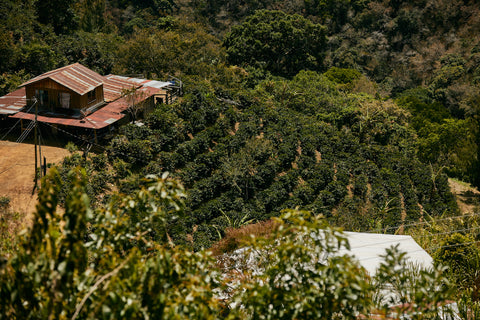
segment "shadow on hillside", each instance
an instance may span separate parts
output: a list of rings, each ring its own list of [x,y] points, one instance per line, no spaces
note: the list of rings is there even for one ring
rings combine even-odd
[[[465,191],[458,193],[458,196],[461,197],[462,200],[465,204],[470,205],[479,206],[480,204],[480,193],[474,192],[472,190],[468,190],[466,191]]]

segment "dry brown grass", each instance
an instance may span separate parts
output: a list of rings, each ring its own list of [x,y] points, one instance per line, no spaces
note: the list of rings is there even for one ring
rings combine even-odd
[[[25,143],[17,143],[6,141],[0,141],[0,184],[1,188],[0,195],[10,199],[10,209],[15,212],[25,213],[25,222],[28,226],[32,218],[32,214],[35,210],[35,206],[37,201],[37,194],[32,192],[34,185],[34,145]],[[70,154],[66,149],[62,148],[46,146],[42,146],[42,156],[46,157],[47,163],[52,164],[61,162],[65,156]]]
[[[228,228],[226,229],[224,238],[219,241],[212,246],[210,250],[214,256],[221,255],[225,253],[231,252],[243,246],[248,242],[251,237],[267,237],[275,231],[279,224],[271,219],[266,221],[260,222],[253,224],[246,225],[239,228]]]

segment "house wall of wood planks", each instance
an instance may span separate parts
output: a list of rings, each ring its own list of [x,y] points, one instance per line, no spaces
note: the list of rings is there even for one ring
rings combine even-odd
[[[98,86],[94,90],[95,93],[81,95],[66,87],[61,85],[56,82],[49,79],[45,79],[25,86],[27,101],[32,101],[36,94],[38,94],[40,89],[47,92],[46,96],[49,97],[44,101],[39,101],[40,105],[52,110],[63,107],[61,101],[60,94],[65,93],[70,93],[70,98],[69,109],[83,109],[88,108],[104,101],[103,90],[103,85]],[[37,101],[39,98],[37,95]]]

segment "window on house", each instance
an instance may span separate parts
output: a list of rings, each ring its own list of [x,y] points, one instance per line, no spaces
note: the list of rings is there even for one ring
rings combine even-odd
[[[44,106],[48,104],[48,93],[46,90],[36,89],[35,90],[35,96],[39,104],[39,105]]]
[[[87,93],[88,101],[88,102],[92,102],[92,101],[96,100],[96,93],[95,89]]]
[[[59,94],[59,103],[60,107],[68,109],[69,107],[70,109],[70,93],[66,93],[62,92],[60,93]]]

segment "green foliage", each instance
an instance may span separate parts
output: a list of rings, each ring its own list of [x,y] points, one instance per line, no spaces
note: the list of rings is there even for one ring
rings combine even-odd
[[[5,28],[1,26],[0,31],[0,73],[8,71],[15,63],[16,58],[18,53],[16,51],[18,50],[15,45],[12,34],[9,34]]]
[[[419,132],[421,136],[419,148],[419,155],[422,160],[439,163],[441,165],[448,166],[449,172],[462,178],[468,178],[467,172],[474,166],[476,158],[477,148],[474,141],[475,137],[473,135],[476,131],[471,122],[464,120],[446,119],[439,125],[426,123]]]
[[[325,36],[325,28],[298,15],[290,15],[280,11],[259,10],[240,25],[233,27],[231,31],[225,38],[223,44],[226,48],[228,62],[239,65],[259,67],[278,75],[292,76],[302,69],[318,70],[322,68],[324,47],[326,41]]]
[[[456,213],[458,209],[449,190],[447,175],[479,183],[479,85],[478,3],[474,1],[401,1],[325,0],[285,1],[195,0],[188,3],[168,0],[133,1],[129,0],[22,1],[4,0],[0,6],[0,93],[5,94],[33,76],[69,63],[79,62],[102,74],[138,74],[163,80],[169,75],[181,77],[185,84],[186,97],[173,105],[162,105],[146,119],[144,127],[127,126],[109,144],[108,153],[83,157],[78,151],[66,158],[60,171],[63,183],[57,200],[65,206],[76,179],[68,171],[77,166],[85,168],[88,181],[84,186],[92,205],[98,207],[114,198],[119,211],[124,197],[134,197],[139,187],[147,187],[141,176],[169,171],[185,184],[187,195],[185,214],[167,223],[172,241],[199,250],[215,241],[228,225],[277,216],[280,210],[298,206],[327,216],[331,223],[353,230],[394,227],[417,220],[429,214],[434,217]],[[144,262],[138,252],[113,277]],[[162,232],[150,236],[157,241],[166,241],[165,222],[155,221]],[[108,317],[109,310],[97,306],[88,314]],[[135,306],[114,317],[136,316],[139,309]],[[102,274],[116,270],[123,260],[117,258]],[[115,196],[111,190],[121,190],[125,195]],[[325,74],[311,72],[328,69]],[[397,98],[394,104],[388,97]]]
[[[176,30],[166,31],[157,30],[152,32],[145,30],[141,30],[135,33],[131,39],[127,41],[120,48],[118,52],[118,62],[115,72],[124,73],[141,73],[149,77],[164,77],[172,74],[179,75],[194,75],[202,77],[210,74],[215,70],[221,70],[221,64],[224,59],[222,50],[219,41],[198,26],[193,24],[182,24],[180,29]]]
[[[254,139],[247,140],[244,147],[234,154],[227,157],[221,160],[222,164],[220,168],[223,175],[225,184],[229,185],[233,188],[238,190],[238,196],[248,199],[249,197],[249,190],[252,186],[254,177],[258,166],[258,162],[264,162],[273,153],[272,142],[265,139]]]
[[[409,264],[405,257],[406,253],[399,252],[398,247],[391,247],[383,257],[385,260],[379,267],[375,280],[379,288],[376,298],[387,315],[391,305],[398,305],[394,310],[399,314],[404,314],[412,311],[412,319],[424,319],[437,318],[440,310],[443,308],[444,314],[449,312],[442,305],[444,301],[448,300],[448,297],[452,297],[453,291],[444,275],[446,268],[440,265],[435,266],[432,270],[423,270],[417,266]],[[392,290],[387,293],[381,291],[387,286],[391,286]]]
[[[451,278],[455,281],[456,285],[461,288],[469,288],[471,290],[471,295],[475,301],[478,301],[480,297],[480,288],[478,284],[480,277],[478,271],[480,267],[480,252],[473,237],[469,235],[463,235],[459,233],[453,233],[445,238],[440,249],[439,248],[435,254],[435,258],[438,262],[448,266]]]
[[[0,197],[0,209],[3,210],[7,209],[9,206],[10,202],[10,198],[5,196],[1,196],[3,197]]]
[[[38,31],[45,32],[42,36],[48,36],[48,33],[43,29],[39,27],[36,16],[35,9],[35,1],[25,0],[27,1],[4,0],[0,9],[0,15],[3,21],[2,28],[6,33],[2,32],[2,41],[5,41],[5,37],[12,40],[16,46],[21,45],[23,41],[30,41],[38,36]],[[13,61],[9,61],[14,63],[15,57],[11,57]]]
[[[177,182],[166,177],[146,181],[147,185],[134,196],[122,199],[93,214],[85,190],[85,174],[79,171],[73,173],[71,186],[63,214],[57,213],[58,195],[61,183],[59,174],[52,168],[50,173],[43,181],[32,230],[21,240],[21,248],[0,270],[0,318],[11,319],[37,318],[42,319],[53,318],[91,319],[101,317],[105,319],[116,319],[124,317],[143,318],[189,318],[198,319],[213,318],[221,312],[221,302],[213,296],[214,290],[219,286],[218,277],[208,256],[202,253],[192,253],[180,248],[168,248],[163,246],[167,238],[168,222],[181,212],[183,191]]]
[[[343,0],[339,1],[331,0],[304,0],[304,9],[308,15],[315,16],[328,23],[329,27],[329,30],[335,31],[339,31],[348,21],[352,11],[354,12],[358,12],[365,8],[369,1],[359,0]]]
[[[437,102],[432,102],[425,96],[425,92],[415,91],[403,94],[398,98],[397,102],[408,109],[412,115],[411,125],[417,132],[419,138],[418,155],[421,160],[428,163],[435,164],[439,167],[445,167],[448,171],[450,175],[459,177],[463,179],[473,181],[474,171],[478,161],[476,155],[478,151],[478,147],[475,140],[476,139],[477,125],[473,119],[455,119],[444,105]]]
[[[22,215],[17,212],[13,212],[10,207],[10,198],[6,196],[0,196],[0,255],[8,257],[15,252],[16,248],[16,237],[22,226]]]
[[[267,1],[252,0],[231,0],[227,1],[211,0],[194,0],[191,4],[193,10],[197,17],[197,19],[202,21],[207,20],[211,25],[221,29],[225,28],[231,18],[237,21],[241,21],[246,17],[255,13],[256,10],[264,9],[278,1],[266,0]],[[228,17],[227,19],[218,17],[223,13],[221,12],[226,12]]]
[[[57,318],[73,309],[75,300],[72,294],[78,284],[75,276],[84,272],[87,265],[87,256],[83,241],[86,234],[86,225],[88,200],[83,193],[84,182],[77,180],[72,188],[67,202],[73,206],[68,208],[62,216],[66,224],[61,230],[58,224],[61,219],[56,210],[59,198],[60,176],[54,172],[43,180],[43,184],[39,194],[39,201],[31,231],[21,243],[20,251],[10,260],[10,264],[2,269],[1,277],[2,317],[7,318],[25,318],[53,316]]]
[[[158,11],[161,16],[173,13],[174,10],[178,9],[178,6],[174,0],[154,0],[155,7],[157,11]]]
[[[355,319],[360,314],[366,315],[380,312],[375,310],[383,310],[391,317],[391,311],[386,305],[390,306],[406,302],[411,303],[413,307],[396,310],[398,316],[410,317],[421,320],[425,316],[435,317],[446,299],[451,296],[450,286],[443,273],[443,267],[426,270],[413,267],[408,264],[403,253],[394,248],[388,249],[377,273],[370,278],[354,258],[339,254],[340,249],[349,247],[348,242],[339,230],[328,226],[322,216],[312,216],[307,212],[295,210],[285,210],[280,218],[275,218],[275,226],[266,234],[251,234],[249,240],[241,232],[237,233],[248,246],[234,252],[220,256],[221,261],[227,273],[233,266],[236,273],[240,273],[240,283],[230,286],[235,289],[232,297],[236,304],[241,306],[246,316],[251,319],[281,319],[304,318],[329,319]],[[248,230],[256,231],[252,228],[244,228]]]
[[[169,171],[183,182],[187,189],[186,214],[180,222],[188,231],[203,225],[192,236],[194,241],[187,240],[186,234],[176,233],[170,235],[175,242],[193,246],[195,250],[210,246],[232,224],[227,221],[262,220],[277,215],[280,210],[298,206],[329,217],[332,223],[353,230],[366,230],[377,224],[385,226],[398,226],[404,221],[416,221],[422,214],[420,208],[435,216],[446,212],[455,213],[457,208],[444,173],[436,167],[422,164],[416,156],[416,137],[408,125],[410,114],[390,101],[381,101],[364,94],[350,94],[341,90],[324,75],[309,71],[302,71],[291,80],[264,80],[245,95],[233,96],[221,90],[215,92],[201,84],[184,96],[181,102],[170,106],[162,105],[146,118],[145,126],[126,125],[108,147],[108,161],[94,167],[93,158],[85,163],[93,170],[91,186],[92,194],[98,198],[101,188],[115,182],[120,191],[130,195],[142,184],[139,177]],[[79,161],[74,161],[66,166],[78,165]]]
[[[78,31],[70,35],[64,35],[58,38],[58,42],[55,48],[63,60],[65,64],[69,64],[78,62],[91,69],[101,74],[110,74],[117,61],[117,51],[123,39],[115,34],[99,33],[91,33],[82,31]]]
[[[20,57],[18,64],[20,68],[24,70],[28,73],[35,75],[41,74],[53,69],[55,65],[56,61],[55,53],[49,45],[40,43],[31,43],[21,47],[20,50],[21,50]]]
[[[476,239],[478,239],[479,217],[475,214],[463,215],[450,217],[443,215],[438,218],[427,216],[425,222],[421,224],[412,226],[406,230],[406,234],[411,234],[421,246],[427,248],[437,264],[442,264],[449,268],[446,273],[449,279],[456,288],[456,296],[462,299],[463,308],[468,304],[473,304],[471,308],[475,308],[475,304],[480,298],[480,291],[478,279],[478,274],[479,252]]]
[[[348,69],[342,68],[332,67],[323,74],[329,79],[329,80],[339,84],[347,84],[351,83],[355,80],[359,79],[361,77],[361,73],[359,71],[352,69]]]
[[[68,33],[73,30],[76,26],[75,15],[73,7],[75,0],[61,1],[56,0],[56,1],[35,1],[35,7],[39,22],[46,25],[48,24],[52,26],[56,34]]]
[[[93,205],[99,204],[105,199],[105,195],[110,189],[114,180],[114,174],[110,169],[107,163],[107,158],[105,154],[100,154],[96,155],[91,153],[87,157],[85,153],[81,154],[75,144],[70,143],[65,147],[70,151],[71,155],[64,158],[61,166],[59,169],[60,175],[62,179],[62,187],[59,196],[59,202],[64,205],[72,182],[72,176],[68,174],[73,168],[81,167],[87,172],[88,182],[86,186],[86,191]]]
[[[79,24],[81,29],[87,32],[97,32],[102,30],[105,25],[105,0],[86,0],[81,2],[80,9],[78,13],[80,17],[79,18]]]
[[[480,302],[472,300],[471,295],[470,297],[467,292],[467,294],[463,295],[458,303],[459,312],[459,316],[463,319],[467,319],[476,320],[480,319]]]
[[[359,312],[364,313],[372,307],[372,301],[367,292],[371,290],[364,270],[356,264],[352,258],[345,256],[325,258],[336,252],[343,246],[348,246],[348,241],[335,229],[326,229],[323,221],[317,217],[310,217],[306,212],[296,213],[292,211],[286,211],[278,221],[281,225],[267,238],[252,239],[251,249],[246,251],[249,255],[274,245],[275,250],[267,250],[255,258],[255,266],[245,266],[254,270],[261,275],[245,280],[245,289],[238,292],[238,296],[234,297],[235,302],[244,304],[246,314],[252,319],[285,319],[302,318],[333,319],[337,317],[348,318],[354,318]],[[242,271],[246,274],[252,271],[247,270]]]
[[[339,231],[328,227],[323,218],[294,210],[286,210],[267,237],[250,237],[248,241],[252,252],[261,253],[253,266],[244,265],[232,283],[229,274],[220,272],[210,254],[203,252],[194,253],[181,247],[172,245],[168,235],[177,216],[182,214],[184,193],[182,186],[165,174],[161,178],[151,177],[142,180],[143,187],[130,196],[118,195],[106,206],[94,212],[89,206],[85,172],[80,170],[70,172],[71,182],[63,213],[58,212],[61,177],[53,167],[43,180],[32,228],[21,238],[19,251],[0,265],[0,319],[67,319],[116,319],[125,317],[139,319],[268,319],[317,318],[321,319],[356,318],[359,312],[366,315],[375,309],[373,283],[353,258],[336,254],[341,247],[348,247],[348,243]],[[438,287],[444,280],[440,272],[421,270],[415,281],[408,275],[402,256],[392,252],[386,253],[386,261],[377,276],[378,281],[397,279],[408,282],[408,290],[403,292],[416,302],[417,310],[424,312],[435,308],[449,298],[447,287]],[[223,266],[227,267],[233,256],[223,257]],[[250,273],[252,266],[261,272]],[[410,310],[404,310],[403,315],[411,314]]]
[[[110,158],[118,158],[123,160],[134,165],[144,165],[148,163],[152,158],[152,154],[151,141],[143,139],[133,139],[133,141],[128,141],[124,136],[120,136],[113,139],[110,148],[108,149]]]
[[[16,90],[18,87],[20,85],[25,81],[32,77],[31,76],[30,74],[26,74],[24,70],[20,70],[19,72],[13,73],[5,73],[0,75],[0,94],[2,95],[7,94]]]

